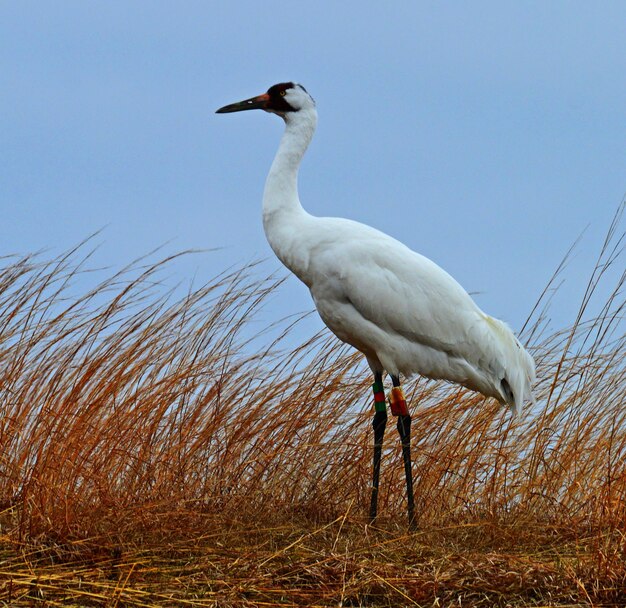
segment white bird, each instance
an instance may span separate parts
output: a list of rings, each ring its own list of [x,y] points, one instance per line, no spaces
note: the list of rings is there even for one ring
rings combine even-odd
[[[415,522],[410,454],[410,417],[400,383],[400,376],[409,377],[417,373],[427,377],[455,382],[507,404],[518,414],[524,401],[533,399],[531,386],[535,378],[535,363],[506,324],[484,313],[455,279],[429,259],[413,251],[397,240],[371,227],[348,219],[312,216],[304,210],[298,196],[297,179],[300,162],[313,136],[317,121],[316,103],[303,86],[292,82],[275,84],[265,94],[219,108],[217,114],[259,109],[277,114],[285,120],[286,127],[266,181],[263,199],[263,223],[266,236],[274,252],[283,264],[308,286],[321,319],[335,335],[364,354],[374,375],[374,459],[370,519],[376,518],[381,452],[387,417],[383,380],[384,371],[391,375],[393,386],[389,396],[392,413],[397,416],[407,485],[409,520],[411,526]]]

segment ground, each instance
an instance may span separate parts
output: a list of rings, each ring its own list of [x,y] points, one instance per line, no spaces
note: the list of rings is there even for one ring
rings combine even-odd
[[[342,516],[326,523],[288,521],[269,527],[208,515],[203,517],[205,532],[183,537],[177,533],[175,520],[161,520],[151,531],[147,528],[121,543],[112,537],[88,538],[62,544],[40,541],[22,545],[5,537],[1,547],[0,599],[7,606],[297,606],[597,606],[626,606],[626,569],[624,565],[624,535],[616,530],[590,531],[583,538],[548,524],[477,522],[407,531],[402,522],[383,521],[372,527],[357,517]]]

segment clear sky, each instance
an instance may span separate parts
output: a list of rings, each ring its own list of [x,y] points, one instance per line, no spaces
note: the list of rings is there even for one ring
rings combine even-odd
[[[570,321],[602,237],[626,189],[626,2],[287,2],[239,0],[235,2],[26,1],[0,3],[0,255],[47,249],[59,253],[100,228],[98,262],[116,267],[166,242],[165,251],[222,247],[220,251],[195,256],[176,267],[176,280],[208,278],[228,266],[267,256],[267,270],[278,268],[262,232],[260,206],[264,180],[282,131],[281,119],[261,112],[215,116],[218,107],[265,91],[270,85],[287,79],[302,82],[317,101],[320,126],[300,172],[300,195],[305,208],[313,214],[344,216],[374,225],[436,261],[473,293],[482,309],[519,327],[566,250],[587,226],[584,240],[570,266],[565,291],[551,312],[556,328]],[[312,307],[306,288],[292,277],[263,313],[268,321]]]

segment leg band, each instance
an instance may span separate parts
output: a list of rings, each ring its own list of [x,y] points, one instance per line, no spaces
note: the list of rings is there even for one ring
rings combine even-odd
[[[402,388],[398,386],[399,387],[393,387],[389,395],[391,411],[394,416],[405,416],[409,414],[408,408],[406,402],[406,400]]]
[[[374,393],[374,403],[376,412],[382,411],[386,411],[386,404],[384,391],[384,387],[381,382],[374,382],[372,386]]]

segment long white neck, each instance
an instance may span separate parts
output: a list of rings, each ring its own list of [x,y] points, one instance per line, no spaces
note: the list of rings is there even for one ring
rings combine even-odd
[[[298,171],[302,158],[312,139],[317,121],[317,114],[315,108],[307,108],[296,112],[287,114],[285,118],[286,127],[266,181],[263,199],[263,223],[266,236],[272,248],[281,261],[297,275],[301,276],[303,269],[307,264],[306,253],[298,243],[298,230],[310,217],[303,209],[299,200],[297,184]]]

